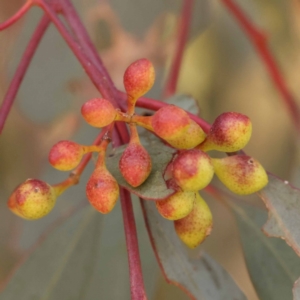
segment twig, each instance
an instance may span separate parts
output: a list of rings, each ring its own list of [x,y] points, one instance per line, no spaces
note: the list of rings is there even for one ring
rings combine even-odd
[[[2,132],[4,125],[13,103],[22,81],[30,63],[41,40],[45,32],[49,25],[50,21],[47,16],[43,16],[27,46],[20,63],[16,71],[8,89],[0,108],[0,133]]]
[[[1,31],[7,28],[12,25],[22,17],[33,5],[32,1],[31,0],[27,0],[24,5],[11,17],[9,19],[2,23],[0,23],[0,31]]]
[[[70,176],[73,177],[80,177],[86,166],[90,160],[92,156],[92,153],[87,153],[89,154],[86,154],[80,163],[76,168],[76,169],[72,171]],[[96,138],[93,143],[93,145],[99,145],[104,137],[108,130],[108,127],[106,127],[102,129],[102,130]]]
[[[95,52],[91,47],[90,41],[75,11],[72,6],[72,3],[68,1],[64,1],[62,6],[67,14],[67,20],[71,26],[78,40],[78,44],[73,40],[68,32],[49,6],[43,2],[42,5],[44,9],[52,20],[84,68],[86,72],[104,97],[105,97],[115,103],[118,93],[101,61],[97,56]],[[131,295],[133,300],[147,300],[145,292],[141,267],[138,245],[137,235],[130,193],[121,187],[121,201],[127,249],[129,262],[131,289]],[[116,128],[118,133],[119,139],[118,143],[121,144],[126,142],[128,138],[128,134],[125,125],[116,123]],[[87,56],[91,58],[89,62]],[[84,49],[79,48],[84,46]]]
[[[109,101],[116,101],[118,93],[110,76],[103,64],[103,63],[97,52],[97,50],[91,40],[87,32],[75,10],[70,0],[61,0],[61,6],[63,15],[71,28],[79,43],[83,48],[87,55],[93,62],[97,68],[100,74],[103,79],[102,84],[110,92],[105,94]]]
[[[163,93],[163,97],[165,98],[169,97],[175,93],[177,85],[181,64],[184,50],[188,37],[190,25],[192,18],[192,11],[194,0],[184,0],[181,14],[181,18],[179,24],[179,30],[175,52],[171,67],[169,72],[169,76],[166,82],[165,88]]]
[[[128,257],[129,263],[130,275],[131,297],[132,300],[145,300],[147,299],[144,286],[142,274],[138,244],[136,228],[134,217],[132,204],[131,197],[129,192],[123,188],[121,188],[120,194],[123,217],[124,222],[124,226],[127,248]]]
[[[50,1],[49,3],[44,0],[34,0],[34,3],[42,7],[47,15],[48,24],[50,18],[81,64],[90,78],[102,95],[117,106],[117,100],[118,92],[114,86],[112,81],[102,63],[91,43],[88,36],[79,19],[70,1],[58,2],[55,3]],[[121,188],[121,200],[125,232],[129,263],[132,300],[138,300],[147,299],[144,286],[140,258],[139,253],[137,235],[131,200],[129,192]],[[66,14],[66,19],[73,31],[73,36],[68,30],[58,17],[52,4],[59,4]],[[128,133],[124,124],[117,124],[117,143],[122,144],[126,142],[128,138]],[[90,157],[88,155],[80,166],[78,171],[82,171]],[[30,62],[27,56],[24,62],[26,67],[21,69],[23,71],[22,75],[24,76],[26,69]],[[19,85],[12,90],[16,93]],[[33,56],[34,51],[31,52]],[[9,109],[5,115],[6,117]]]
[[[142,272],[138,243],[137,234],[134,215],[133,210],[132,201],[130,193],[122,187],[120,189],[120,196],[122,211],[126,243],[129,265],[130,278],[131,300],[147,300],[147,297],[145,291]],[[129,138],[128,131],[125,132],[117,130],[117,136],[115,140],[117,146],[128,142]],[[116,122],[116,127],[121,125],[121,122]]]
[[[288,110],[291,115],[297,131],[300,132],[300,114],[299,109],[293,96],[289,89],[273,56],[268,46],[266,37],[250,20],[239,6],[232,0],[221,0],[227,9],[232,13],[239,23],[247,35],[260,56],[266,67],[273,81],[275,86],[281,95]]]
[[[91,59],[89,59],[87,55],[84,51],[80,44],[75,41],[74,38],[66,28],[65,26],[56,14],[53,8],[49,4],[42,0],[36,0],[46,13],[52,21],[76,57],[79,61],[83,68],[103,97],[107,98],[108,100],[112,100],[111,86],[107,86],[107,79],[100,76],[98,69],[95,66]]]

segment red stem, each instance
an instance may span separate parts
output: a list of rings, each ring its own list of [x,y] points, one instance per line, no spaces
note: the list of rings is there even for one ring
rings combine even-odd
[[[30,9],[33,4],[31,0],[27,0],[24,5],[11,17],[9,19],[2,23],[0,23],[0,31],[1,31],[7,28],[12,25],[17,21]]]
[[[71,2],[64,0],[62,7],[67,14],[67,20],[74,32],[80,44],[84,49],[85,53],[92,58],[90,63],[85,55],[78,48],[79,45],[76,44],[52,10],[46,3],[41,3],[44,9],[52,20],[84,68],[86,72],[100,91],[103,97],[107,98],[108,100],[115,101],[118,93],[101,61],[97,56],[95,50],[91,48],[91,43],[76,14]],[[147,299],[144,286],[139,252],[137,235],[131,199],[129,192],[121,188],[121,201],[123,217],[129,264],[130,274],[131,296],[133,300],[138,300]],[[118,138],[117,142],[119,145],[128,141],[128,133],[124,124],[117,122],[116,127],[118,134]]]
[[[74,39],[57,16],[51,6],[47,4],[44,0],[36,0],[39,5],[41,6],[51,19],[67,43],[70,48],[78,59],[88,75],[96,87],[105,98],[111,101],[114,105],[118,107],[120,106],[117,100],[120,100],[119,93],[103,64],[94,47],[71,2],[67,0],[62,0],[61,5],[61,9],[63,13],[66,13],[66,19],[73,31],[78,43]],[[120,124],[116,123],[117,132],[121,132],[121,136],[125,137],[128,136],[127,130],[125,124]],[[97,63],[94,65],[94,61]],[[87,59],[91,57],[91,59]]]
[[[295,100],[293,96],[289,90],[286,83],[276,62],[268,46],[266,36],[259,30],[256,27],[250,20],[239,6],[232,0],[221,0],[229,11],[233,14],[249,38],[265,65],[273,81],[275,86],[281,95],[287,108],[289,112],[292,117],[294,123],[297,130],[300,131],[300,113],[297,105]]]
[[[92,156],[92,153],[87,153],[89,154],[86,154],[80,163],[76,168],[76,169],[71,172],[71,176],[73,177],[74,176],[78,177],[81,175]],[[102,130],[96,138],[93,143],[93,145],[99,145],[101,142],[105,134],[107,133],[108,127],[106,127],[102,129]]]
[[[17,69],[11,82],[7,92],[1,105],[0,112],[0,133],[2,132],[4,125],[9,113],[19,88],[30,63],[43,36],[50,22],[49,18],[47,16],[43,16],[34,33],[28,44],[28,45],[23,55],[20,63]]]
[[[129,192],[122,187],[120,191],[121,204],[123,216],[124,226],[127,248],[128,258],[129,262],[130,278],[131,296],[132,300],[145,300],[147,299],[144,286],[142,274],[138,244],[136,228],[131,197]]]
[[[110,101],[114,101],[117,97],[117,90],[114,85],[114,84],[101,59],[98,54],[97,50],[91,40],[87,32],[75,10],[70,0],[62,0],[61,3],[62,12],[78,41],[83,48],[87,55],[93,62],[101,75],[102,79],[102,85],[106,90],[110,92],[106,92],[106,96]]]
[[[179,25],[179,30],[178,34],[177,43],[174,56],[171,67],[169,72],[169,76],[167,80],[163,94],[163,97],[166,98],[174,94],[176,91],[177,84],[182,60],[184,49],[186,45],[188,38],[189,31],[190,25],[192,18],[192,11],[194,0],[184,0],[183,3],[180,22]]]
[[[113,83],[91,43],[88,36],[79,19],[70,1],[61,2],[56,4],[61,4],[60,8],[66,13],[66,19],[73,31],[73,37],[57,16],[53,7],[43,0],[35,0],[35,4],[40,5],[48,16],[43,18],[49,23],[48,17],[50,18],[81,64],[90,78],[102,95],[104,97],[111,101],[116,105],[118,92],[114,86]],[[139,253],[137,235],[130,194],[125,190],[121,188],[121,200],[125,232],[128,254],[130,273],[131,290],[132,300],[146,299]],[[128,139],[128,133],[124,124],[116,124],[117,134],[117,143],[125,143]],[[20,65],[22,75],[20,80],[16,75],[14,79],[19,85],[13,85],[12,92],[16,94],[20,83],[30,62],[30,57],[27,55],[24,60],[25,67]],[[13,101],[4,101],[5,103],[10,102],[10,106],[5,111],[4,116],[6,117]],[[81,165],[84,167],[90,158],[88,155]],[[35,48],[29,53],[33,56]],[[76,42],[74,38],[78,38]],[[13,99],[15,95],[11,98]]]
[[[88,57],[82,46],[76,42],[64,25],[58,17],[53,9],[49,4],[42,0],[36,0],[40,6],[41,6],[57,28],[60,33],[70,48],[81,64],[87,74],[98,90],[99,90],[103,97],[113,102],[114,106],[116,103],[113,92],[112,91],[116,88],[110,85],[108,80],[106,74],[99,74],[99,70],[94,64],[91,58],[90,60]]]
[[[145,291],[142,273],[141,263],[140,258],[136,227],[131,197],[130,193],[125,189],[121,187],[120,190],[120,196],[123,218],[125,235],[127,250],[129,264],[131,296],[132,300],[147,300],[147,297]],[[128,131],[124,132],[122,130],[118,131],[118,126],[122,125],[120,122],[116,122],[115,126],[117,127],[118,135],[116,139],[116,146],[126,143],[129,139]]]
[[[119,145],[123,144],[128,143],[130,138],[127,128],[125,124],[126,123],[120,122],[115,122],[115,124],[116,130],[118,135],[122,137],[122,143]]]

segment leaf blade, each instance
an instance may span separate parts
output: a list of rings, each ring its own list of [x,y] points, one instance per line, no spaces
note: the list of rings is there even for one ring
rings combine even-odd
[[[141,201],[147,227],[153,248],[159,264],[167,281],[181,288],[192,299],[206,300],[215,299],[213,300],[232,299],[239,300],[246,299],[245,295],[241,292],[232,279],[223,268],[219,265],[208,255],[204,253],[200,260],[193,260],[189,258],[185,247],[176,235],[173,225],[170,221],[165,220],[159,215],[155,209],[154,203],[147,201]]]
[[[0,295],[0,299],[11,300],[19,299],[28,300],[43,300],[66,299],[83,300],[87,286],[87,274],[93,274],[95,263],[99,258],[97,255],[91,256],[90,253],[95,253],[95,249],[99,248],[100,234],[95,235],[102,223],[102,218],[97,212],[87,205],[85,208],[79,210],[64,222],[54,229],[17,270],[3,291]],[[77,266],[79,269],[81,265],[81,271],[77,273]],[[89,270],[84,273],[83,269]]]
[[[269,218],[263,228],[264,233],[268,236],[279,237],[285,240],[288,245],[292,247],[295,252],[300,256],[300,231],[297,229],[300,228],[300,190],[297,189],[289,185],[288,182],[284,182],[269,173],[269,184],[261,191],[258,194],[265,204],[269,212]]]
[[[256,291],[261,299],[270,299],[275,300],[288,299],[292,299],[292,287],[296,278],[300,275],[300,260],[294,252],[282,240],[266,237],[260,229],[262,225],[267,217],[267,213],[260,209],[241,202],[234,202],[230,201],[230,205],[235,215],[240,233],[241,240],[249,273]]]

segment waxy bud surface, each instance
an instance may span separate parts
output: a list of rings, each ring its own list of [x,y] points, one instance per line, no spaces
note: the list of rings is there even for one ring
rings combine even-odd
[[[193,208],[195,199],[196,199],[196,192],[180,191],[175,193],[166,199],[157,201],[156,202],[155,201],[158,212],[165,218],[169,220],[177,220],[185,217],[190,213]]]
[[[151,171],[152,165],[150,156],[145,148],[139,143],[129,143],[129,144],[123,153],[119,162],[120,171],[124,178],[131,186],[136,187],[142,184],[148,177]]]
[[[85,154],[84,147],[74,142],[65,140],[66,141],[61,141],[56,144],[51,148],[48,159],[51,165],[55,168],[62,171],[68,171],[73,169],[78,165],[82,158],[83,154]]]
[[[190,118],[188,127],[186,131],[183,135],[178,138],[172,138],[174,139],[167,138],[165,139],[169,144],[175,148],[180,149],[190,149],[195,147],[204,141],[206,137],[205,133],[199,125],[191,119]]]
[[[226,152],[234,152],[239,150],[245,147],[249,140],[251,136],[252,132],[252,124],[250,119],[246,116],[242,114],[234,112],[226,112],[217,117],[211,128],[209,133],[206,139],[198,148],[204,151],[215,150]]]
[[[114,121],[116,117],[116,111],[112,104],[107,100],[102,98],[93,98],[82,105],[81,109],[81,113],[86,122],[90,125],[96,127],[100,128],[104,127],[108,125]]]
[[[28,179],[23,183],[16,188],[10,197],[8,201],[8,207],[17,215],[29,220],[32,220],[41,218],[48,214],[53,208],[56,202],[57,195],[56,194],[54,188],[50,185],[40,180],[34,179]]]
[[[155,71],[151,61],[145,58],[136,61],[129,66],[126,70],[123,77],[125,90],[128,95],[132,100],[136,100],[140,97],[148,92],[152,87],[154,83],[155,79]]]
[[[194,248],[201,244],[204,240],[210,233],[212,229],[212,215],[210,210],[205,201],[201,197],[197,192],[196,197],[192,211],[186,217],[179,220],[174,221],[175,230],[180,239],[190,248]]]
[[[212,159],[216,175],[227,188],[236,194],[245,195],[251,194],[258,191],[268,184],[268,177],[265,170],[258,161],[251,157],[246,155],[235,155],[219,159]]]
[[[213,177],[214,173],[214,169],[212,164],[211,159],[207,154],[200,150],[194,149],[190,149],[192,150],[187,150],[180,153],[178,155],[174,160],[172,164],[172,174],[175,181],[183,190],[188,191],[197,191],[202,189],[206,187],[211,181]]]
[[[170,140],[176,139],[181,137],[185,134],[189,127],[190,119],[187,113],[182,109],[173,105],[168,105],[161,108],[152,116],[151,121],[152,126],[155,133],[161,138],[169,141]]]
[[[87,183],[86,188],[86,194],[89,201],[92,206],[98,211],[104,214],[109,213],[114,207],[119,197],[119,188],[118,184],[113,176],[108,171],[104,165],[103,167],[99,167],[95,169]]]

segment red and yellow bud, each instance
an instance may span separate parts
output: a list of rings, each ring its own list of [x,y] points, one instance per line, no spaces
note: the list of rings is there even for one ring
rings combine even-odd
[[[155,133],[156,134],[163,139],[169,142],[170,141],[180,139],[187,131],[189,127],[190,123],[190,119],[187,113],[182,109],[174,105],[168,105],[161,108],[152,116],[151,121],[152,126]]]
[[[55,189],[50,185],[40,180],[36,179],[28,179],[23,183],[16,188],[10,197],[8,201],[8,206],[14,213],[23,218],[30,220],[38,219],[43,217],[49,213],[53,208],[56,202],[57,196]]]
[[[216,175],[227,188],[236,194],[245,195],[251,194],[258,191],[268,184],[268,177],[265,170],[258,161],[251,157],[246,155],[235,155],[219,159],[212,159]]]
[[[152,87],[154,83],[155,79],[155,72],[154,68],[152,64],[149,60],[144,58],[145,59],[140,59],[131,64],[126,70],[123,77],[125,90],[128,96],[128,113],[133,115],[135,104],[137,99],[148,92]]]
[[[100,146],[101,150],[100,150],[95,170],[90,177],[86,186],[86,195],[91,205],[98,211],[104,214],[109,213],[114,207],[119,197],[119,187],[117,182],[107,169],[105,163],[105,153],[108,142],[107,140],[104,140]]]
[[[64,140],[57,143],[51,148],[48,159],[51,165],[55,168],[61,171],[68,171],[73,169],[79,164],[81,160],[83,155],[89,152],[98,151],[99,147],[94,145],[88,146],[81,145],[71,141]]]
[[[92,174],[87,184],[86,189],[86,194],[89,201],[92,206],[98,211],[104,214],[111,212],[115,205],[119,197],[119,188],[118,184],[113,176],[109,172],[105,167],[101,168],[97,168]]]
[[[106,126],[113,122],[115,120],[117,113],[115,109],[111,103],[107,100],[102,98],[93,98],[82,105],[81,109],[81,113],[86,122],[90,125],[96,127],[101,128]]]
[[[130,143],[123,153],[121,158],[119,164],[120,171],[124,178],[131,186],[136,187],[142,184],[148,177],[151,171],[152,164],[151,162],[151,158],[147,151],[141,144],[137,143]]]
[[[194,204],[194,203],[196,196],[196,192],[180,191],[175,193],[166,199],[164,200],[155,201],[158,212],[165,218],[169,220],[176,220],[181,219],[185,217],[192,211]]]
[[[141,145],[136,127],[134,124],[130,124],[130,128],[131,136],[130,141],[127,147],[123,153],[120,159],[119,163],[119,167],[120,171],[124,178],[131,186],[136,187],[142,184],[148,177],[151,171],[152,165],[151,158],[149,154],[145,148]]]
[[[192,211],[185,217],[179,220],[174,221],[175,230],[180,239],[190,248],[194,248],[201,244],[204,240],[210,233],[212,229],[212,215],[210,210],[205,201],[201,197],[197,192],[196,197]]]
[[[171,139],[166,138],[166,140],[169,144],[175,148],[180,149],[191,149],[195,147],[204,141],[206,137],[205,133],[199,125],[191,119],[190,119],[188,128],[186,132],[181,136],[179,138]]]
[[[202,189],[206,187],[211,181],[213,177],[214,173],[214,169],[212,164],[211,159],[208,155],[200,150],[194,149],[181,152],[175,159],[172,164],[172,175],[175,181],[183,190],[188,191],[197,191]]]
[[[151,126],[143,126],[152,131],[157,135],[164,140],[169,144],[175,148],[180,149],[189,149],[193,148],[201,143],[206,139],[206,135],[200,126],[190,118],[188,114],[182,109],[176,106],[172,105],[168,105],[159,109],[150,119],[145,119],[148,117],[133,118],[139,125],[147,122],[151,121]]]
[[[249,140],[251,136],[252,132],[252,124],[249,118],[242,114],[234,112],[226,112],[217,117],[211,128],[209,133],[206,139],[198,148],[204,151],[215,150],[226,152],[234,152],[239,150],[245,147]]]

